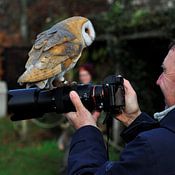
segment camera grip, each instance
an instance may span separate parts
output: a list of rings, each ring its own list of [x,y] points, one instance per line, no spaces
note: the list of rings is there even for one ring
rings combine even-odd
[[[120,85],[117,89],[116,93],[115,94],[115,102],[117,107],[119,107],[124,108],[125,104],[125,93],[123,85]]]

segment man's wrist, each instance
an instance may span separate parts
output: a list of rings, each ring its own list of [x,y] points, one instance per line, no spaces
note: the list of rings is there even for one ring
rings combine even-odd
[[[137,112],[130,114],[129,113],[129,117],[127,121],[126,122],[125,126],[127,126],[127,128],[130,124],[131,126],[131,123],[135,121],[136,119],[141,113],[140,108]]]
[[[120,122],[122,122],[127,128],[130,124],[131,126],[131,124],[141,113],[140,108],[139,110],[133,113],[127,114],[128,113],[123,113],[120,115],[116,117]]]
[[[76,127],[75,125],[76,130],[80,129],[87,126],[90,126],[98,128],[96,124],[94,123],[87,122],[87,123],[82,124]]]

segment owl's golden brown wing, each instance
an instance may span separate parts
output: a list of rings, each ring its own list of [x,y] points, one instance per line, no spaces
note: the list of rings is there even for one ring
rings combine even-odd
[[[59,23],[58,23],[48,30],[47,30],[43,32],[38,35],[32,48],[30,52],[29,53],[29,58],[26,64],[26,70],[31,64],[33,65],[37,62],[43,52],[45,52],[51,48],[57,45],[63,44],[63,43],[72,41],[76,39],[76,37],[71,33],[63,26]]]
[[[77,59],[81,54],[83,47],[82,43],[75,38],[75,36],[61,27],[54,29],[54,25],[52,28],[47,31],[44,32],[39,35],[38,36],[34,45],[29,53],[29,58],[26,64],[26,70],[23,74],[17,81],[21,83],[36,82],[43,80],[45,80],[56,75],[60,73],[66,69],[65,65],[69,65],[71,64],[71,60]]]
[[[35,63],[33,64],[28,65],[27,69],[26,70],[23,75],[19,78],[18,82],[25,83],[42,81],[52,77],[66,70],[71,64],[75,60],[80,57],[82,50],[83,49],[81,44],[80,43],[69,42],[59,45],[57,45],[47,51],[42,53],[37,61],[35,59]]]

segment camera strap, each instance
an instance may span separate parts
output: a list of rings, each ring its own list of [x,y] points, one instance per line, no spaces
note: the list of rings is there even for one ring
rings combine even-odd
[[[110,137],[112,134],[112,128],[111,130],[112,126],[111,128],[112,122],[113,120],[111,119],[113,119],[111,114],[110,113],[106,113],[106,116],[103,122],[104,125],[105,123],[106,127],[107,140],[106,144],[107,154],[108,161],[110,157],[109,156],[109,143]]]

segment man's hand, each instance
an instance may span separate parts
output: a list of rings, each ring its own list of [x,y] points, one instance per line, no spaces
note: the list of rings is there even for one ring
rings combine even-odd
[[[117,119],[122,122],[125,126],[129,126],[141,113],[138,103],[137,98],[136,92],[134,90],[128,80],[124,80],[125,96],[125,109],[121,115],[116,116],[116,120]]]
[[[71,91],[70,93],[70,97],[72,102],[76,109],[76,112],[70,112],[66,114],[67,119],[71,122],[76,129],[78,129],[84,126],[90,125],[93,126],[97,127],[96,123],[98,118],[100,114],[99,112],[95,112],[92,114],[85,108],[80,99],[78,95],[75,91]]]
[[[70,93],[70,97],[72,102],[76,109],[76,112],[71,112],[66,114],[66,116],[76,129],[78,129],[84,126],[90,125],[93,126],[97,127],[96,123],[99,116],[99,112],[95,112],[92,114],[85,108],[80,99],[78,95],[75,91],[73,91]],[[140,109],[138,104],[137,97],[136,93],[129,82],[130,81],[124,80],[125,94],[125,109],[121,115],[116,116],[116,120],[117,119],[122,122],[125,126],[129,126],[141,113]]]

